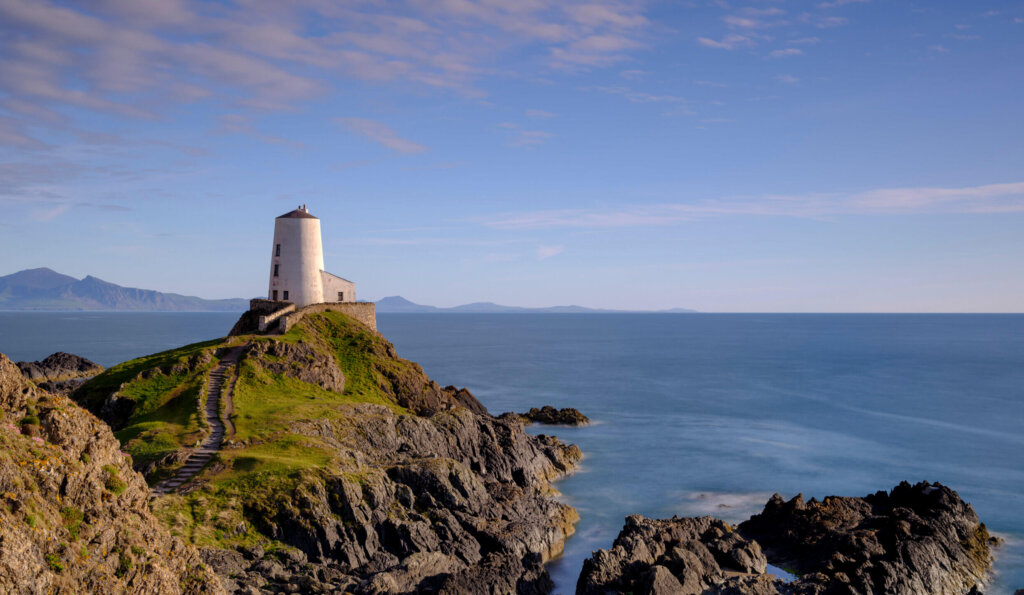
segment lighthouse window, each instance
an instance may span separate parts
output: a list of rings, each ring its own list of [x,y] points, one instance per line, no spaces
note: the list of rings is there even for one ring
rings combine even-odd
[[[285,301],[289,300],[289,293],[286,289],[284,292],[283,290],[283,298]]]
[[[281,246],[280,244],[276,244],[275,249],[275,256],[278,257],[280,256],[281,250]]]
[[[273,276],[276,277],[279,275],[279,266],[278,264],[274,264]]]
[[[338,292],[338,302],[343,302],[344,300],[344,292]]]
[[[273,290],[272,293],[272,299],[273,301],[277,301],[278,297],[278,292],[277,290]]]

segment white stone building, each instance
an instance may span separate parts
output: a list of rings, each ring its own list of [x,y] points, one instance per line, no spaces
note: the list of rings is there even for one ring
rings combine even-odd
[[[269,300],[291,302],[298,308],[317,303],[356,302],[355,283],[324,271],[324,267],[320,220],[314,216],[303,206],[276,218],[268,295]]]

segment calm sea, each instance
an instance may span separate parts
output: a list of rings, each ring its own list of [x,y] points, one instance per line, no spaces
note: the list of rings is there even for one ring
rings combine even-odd
[[[759,509],[774,491],[789,496],[862,495],[906,481],[940,481],[958,490],[990,528],[1008,540],[998,553],[996,581],[989,593],[1011,593],[1024,583],[1024,315],[493,315],[381,314],[378,325],[402,356],[419,362],[438,383],[466,386],[494,413],[545,405],[577,407],[596,422],[587,428],[531,428],[579,444],[586,456],[580,471],[557,484],[565,500],[580,510],[581,520],[562,557],[550,565],[559,593],[572,593],[583,560],[594,548],[609,547],[628,513],[656,516],[711,514],[738,522]],[[37,359],[57,350],[75,352],[106,366],[139,355],[225,334],[236,318],[233,314],[118,314],[0,313],[0,350],[14,359]]]

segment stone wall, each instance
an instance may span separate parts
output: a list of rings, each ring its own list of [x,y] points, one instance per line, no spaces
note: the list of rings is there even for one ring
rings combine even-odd
[[[279,310],[291,304],[291,302],[283,301],[277,301],[266,299],[250,299],[250,311],[263,315],[264,314],[269,314]]]
[[[260,315],[258,319],[258,332],[264,332],[271,326],[274,321],[283,316],[297,310],[294,304],[288,304],[281,309],[265,315]]]
[[[305,314],[332,311],[340,312],[360,322],[376,332],[377,328],[375,313],[375,304],[371,302],[335,302],[333,303],[323,303],[310,305],[281,317],[278,326],[279,332],[284,333],[301,319]]]

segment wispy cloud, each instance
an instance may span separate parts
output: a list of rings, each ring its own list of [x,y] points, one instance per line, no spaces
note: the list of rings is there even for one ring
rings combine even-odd
[[[287,139],[260,131],[254,125],[250,117],[239,114],[224,114],[219,119],[219,127],[214,131],[219,134],[243,134],[268,144],[286,146],[297,149],[305,147],[304,143]]]
[[[391,150],[405,154],[414,154],[426,152],[428,148],[423,145],[401,137],[395,130],[380,122],[364,118],[347,117],[349,118],[336,118],[335,121],[354,133],[362,136]]]
[[[717,40],[706,37],[698,37],[697,41],[701,46],[718,49],[732,50],[753,45],[753,40],[746,36],[734,34],[724,36],[721,40]]]
[[[526,117],[535,118],[550,118],[557,117],[557,114],[548,111],[537,109],[528,109],[525,113]]]
[[[536,253],[538,260],[544,260],[562,253],[565,249],[564,246],[558,245],[542,245],[537,248]]]
[[[880,189],[847,194],[833,193],[798,195],[768,195],[699,201],[691,203],[657,204],[618,210],[557,210],[504,214],[476,221],[486,226],[499,229],[584,228],[628,227],[667,225],[709,217],[736,216],[774,216],[808,218],[821,218],[848,215],[883,215],[935,213],[991,214],[1024,212],[1024,182],[953,188],[923,187]]]
[[[797,56],[801,55],[805,52],[798,48],[785,48],[783,49],[778,49],[771,51],[769,55],[774,58],[779,58]]]
[[[845,5],[859,3],[867,3],[872,0],[832,0],[830,1],[822,2],[818,4],[818,8],[826,9],[838,7]]]
[[[680,96],[668,94],[660,94],[638,91],[628,87],[618,86],[599,86],[587,88],[604,93],[621,96],[634,103],[685,103],[686,99]]]
[[[798,77],[788,74],[781,74],[776,77],[778,81],[787,84],[795,84],[800,82],[800,79]]]
[[[534,147],[545,143],[551,138],[555,136],[554,134],[546,131],[536,130],[519,130],[514,138],[511,142],[511,145],[517,147]]]
[[[586,0],[505,2],[397,0],[393,2],[269,2],[236,0],[214,3],[180,0],[141,4],[122,0],[87,3],[81,6],[50,0],[3,0],[0,4],[0,47],[6,62],[0,76],[0,86],[7,100],[43,107],[68,106],[134,118],[153,118],[166,113],[165,104],[209,101],[267,109],[292,109],[296,103],[331,93],[330,80],[357,79],[374,82],[399,81],[471,95],[482,94],[475,81],[496,72],[495,65],[505,53],[524,51],[548,56],[548,66],[598,67],[623,60],[643,45],[643,34],[650,25],[643,2]]]

